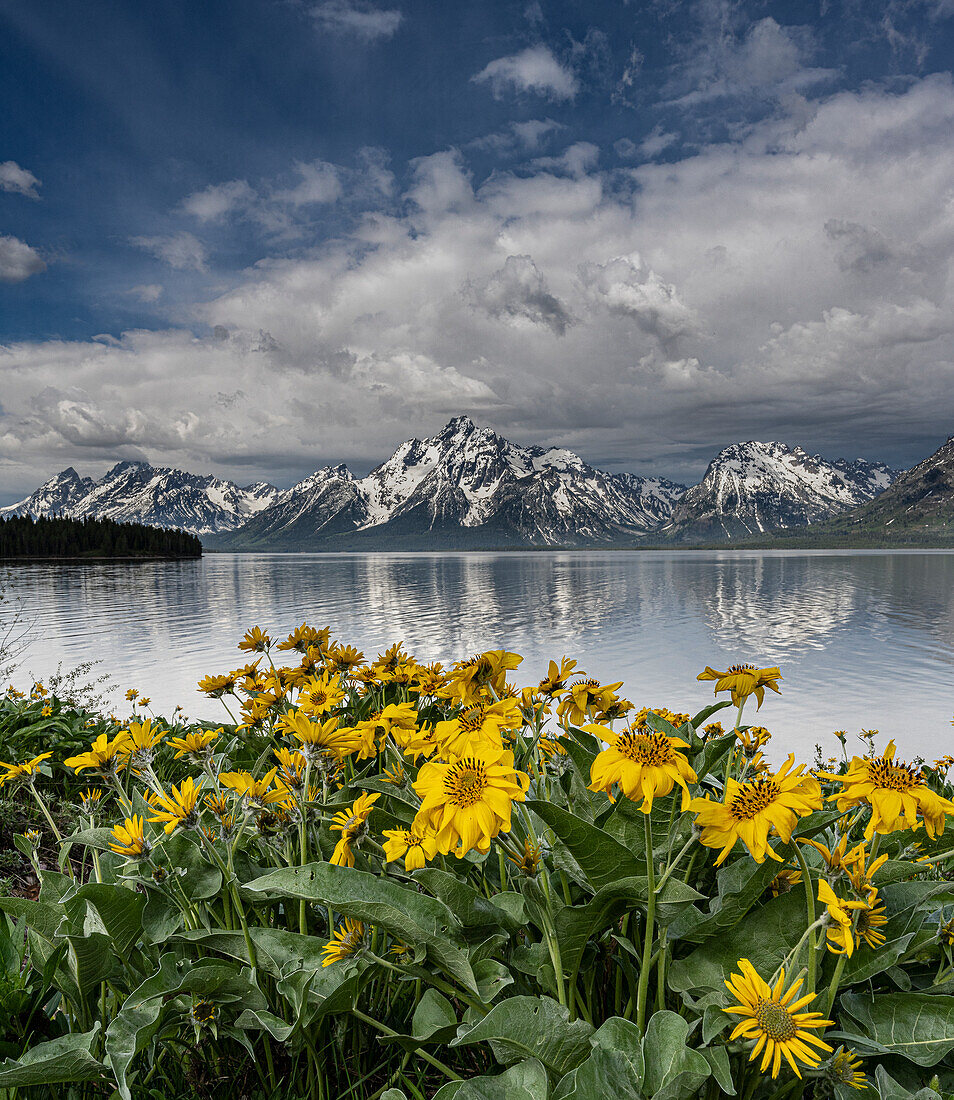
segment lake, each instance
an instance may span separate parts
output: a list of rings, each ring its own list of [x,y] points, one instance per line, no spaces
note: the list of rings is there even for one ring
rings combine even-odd
[[[18,564],[7,571],[9,595],[20,598],[35,635],[15,682],[22,687],[56,668],[94,659],[116,679],[116,705],[130,686],[151,697],[154,711],[169,713],[178,702],[193,716],[226,717],[217,704],[196,693],[199,677],[235,668],[247,659],[235,647],[247,628],[258,624],[280,639],[301,622],[332,628],[333,635],[373,656],[398,639],[420,660],[454,661],[486,648],[507,648],[525,655],[516,682],[536,683],[550,658],[571,655],[588,674],[606,681],[624,680],[623,694],[637,704],[693,711],[712,701],[712,686],[694,679],[707,663],[721,669],[741,661],[782,668],[781,696],[769,692],[757,720],[774,732],[773,758],[791,749],[805,758],[817,741],[834,751],[833,730],[879,729],[882,743],[893,735],[906,755],[940,756],[954,747],[954,554],[943,551],[697,551],[390,554],[209,554],[199,561]]]

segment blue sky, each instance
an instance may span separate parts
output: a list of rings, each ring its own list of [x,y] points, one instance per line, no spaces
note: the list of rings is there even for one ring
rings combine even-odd
[[[693,480],[718,448],[741,438],[779,438],[833,456],[878,458],[910,466],[954,432],[954,298],[949,276],[954,234],[954,1],[806,2],[491,3],[480,0],[204,0],[203,4],[0,0],[0,504],[70,463],[92,474],[125,457],[286,484],[322,464],[344,460],[360,473],[409,436],[429,433],[460,411],[520,442],[563,443],[603,466]]]

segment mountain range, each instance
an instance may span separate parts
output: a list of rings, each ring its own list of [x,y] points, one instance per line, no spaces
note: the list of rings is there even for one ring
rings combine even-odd
[[[689,488],[664,479],[601,471],[565,448],[521,447],[459,415],[431,438],[409,440],[364,478],[358,478],[344,465],[324,467],[285,491],[264,482],[246,486],[140,462],[120,462],[98,481],[81,477],[71,467],[52,478],[26,499],[0,510],[0,514],[103,516],[190,530],[212,548],[236,550],[390,550],[517,548],[539,546],[616,546],[724,541],[837,520],[888,496],[900,473],[881,463],[827,459],[781,443],[749,441],[728,446],[714,458],[700,484]],[[954,448],[949,467],[931,477],[954,480]]]

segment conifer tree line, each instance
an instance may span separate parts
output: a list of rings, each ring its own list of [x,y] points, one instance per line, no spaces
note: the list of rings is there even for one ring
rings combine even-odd
[[[26,517],[0,518],[0,558],[163,557],[200,557],[203,546],[197,537],[181,530],[172,530],[135,523],[119,523],[109,519],[48,517]]]

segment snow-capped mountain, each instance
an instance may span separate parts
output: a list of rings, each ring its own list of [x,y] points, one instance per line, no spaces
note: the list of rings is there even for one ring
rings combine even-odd
[[[242,525],[252,515],[268,507],[280,494],[279,490],[264,482],[243,487],[212,476],[201,476],[170,468],[156,468],[144,462],[119,462],[98,481],[82,478],[71,467],[56,475],[24,500],[0,510],[0,516],[21,515],[64,515],[76,518],[93,517],[148,524],[168,528],[180,528],[200,536],[230,531]]]
[[[879,495],[897,478],[898,472],[883,464],[856,460],[829,460],[780,443],[751,441],[728,446],[711,462],[702,481],[688,490],[674,508],[671,519],[660,528],[661,536],[679,541],[740,538],[813,523],[841,514]]]
[[[670,515],[673,504],[686,489],[663,479],[610,474],[592,467],[571,451],[560,448],[520,447],[464,416],[452,419],[439,434],[427,439],[407,441],[365,478],[355,479],[346,466],[325,467],[298,484],[222,544],[235,547],[270,546],[292,548],[374,547],[574,545],[623,542],[651,531]]]

